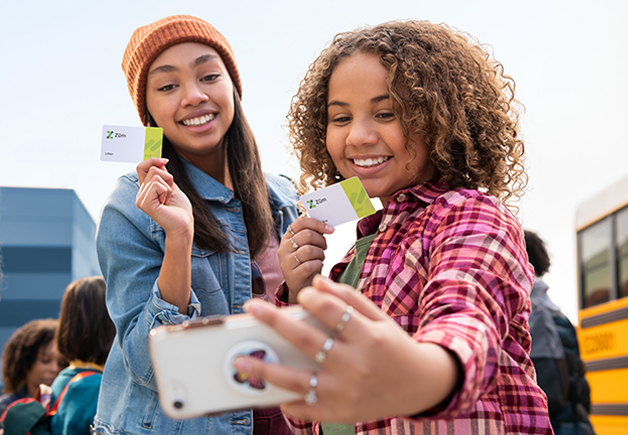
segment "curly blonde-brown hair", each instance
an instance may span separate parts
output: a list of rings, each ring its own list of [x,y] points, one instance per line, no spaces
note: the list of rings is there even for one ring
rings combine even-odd
[[[292,102],[288,118],[289,136],[302,170],[299,187],[301,191],[333,184],[343,179],[326,149],[328,83],[335,67],[343,60],[355,53],[377,54],[389,72],[389,92],[395,114],[401,122],[411,160],[416,155],[409,138],[413,135],[420,135],[429,147],[431,158],[438,172],[439,179],[450,188],[479,189],[506,201],[520,198],[527,183],[524,165],[524,145],[518,134],[519,105],[514,96],[515,84],[512,78],[504,73],[503,68],[476,39],[442,24],[438,25],[423,21],[408,20],[388,22],[339,34],[310,66]]]

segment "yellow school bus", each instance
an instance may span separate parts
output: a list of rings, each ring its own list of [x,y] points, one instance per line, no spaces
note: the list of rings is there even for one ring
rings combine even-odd
[[[597,435],[628,434],[628,175],[578,206],[576,218],[579,304],[579,325],[578,332],[581,355],[587,370],[586,376],[591,388],[591,420]]]

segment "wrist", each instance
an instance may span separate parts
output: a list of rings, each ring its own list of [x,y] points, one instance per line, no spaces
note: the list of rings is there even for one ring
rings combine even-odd
[[[166,236],[165,241],[166,247],[170,247],[174,249],[187,251],[191,251],[194,239],[194,232],[193,223],[192,223],[184,228],[180,228],[176,230],[169,231],[165,230],[165,234]]]

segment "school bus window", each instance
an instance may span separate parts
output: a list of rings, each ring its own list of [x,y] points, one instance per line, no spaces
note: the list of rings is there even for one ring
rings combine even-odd
[[[619,297],[623,297],[628,296],[628,208],[625,208],[618,213],[616,219],[616,240],[618,264],[618,274],[619,284],[618,289]]]
[[[581,260],[583,276],[583,308],[600,304],[609,301],[611,297],[612,284],[610,259],[612,239],[611,236],[611,219],[607,218],[580,232],[581,238],[582,255]]]

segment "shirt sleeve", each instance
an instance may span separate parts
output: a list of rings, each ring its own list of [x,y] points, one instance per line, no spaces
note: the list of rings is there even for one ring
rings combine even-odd
[[[162,324],[176,324],[199,316],[201,308],[196,294],[191,289],[191,299],[186,313],[180,313],[177,307],[163,300],[157,282],[163,258],[163,250],[156,236],[160,227],[143,212],[135,206],[135,197],[139,188],[136,181],[125,176],[120,178],[102,213],[97,233],[97,249],[100,266],[107,285],[107,307],[117,330],[117,339],[124,357],[126,370],[135,382],[156,390],[148,348],[148,337],[151,329]]]
[[[427,281],[421,294],[419,306],[420,326],[414,337],[417,341],[437,343],[457,356],[463,371],[463,379],[460,389],[454,393],[450,401],[422,416],[432,415],[436,418],[452,418],[471,410],[482,394],[494,387],[500,373],[500,360],[511,357],[503,350],[508,348],[512,333],[527,336],[527,317],[519,313],[529,313],[529,292],[533,280],[527,262],[521,227],[512,214],[495,198],[484,196],[460,201],[455,206],[442,208],[443,213],[433,215],[424,235],[415,240],[409,250],[410,261],[419,262],[426,257],[421,254],[428,252]]]

